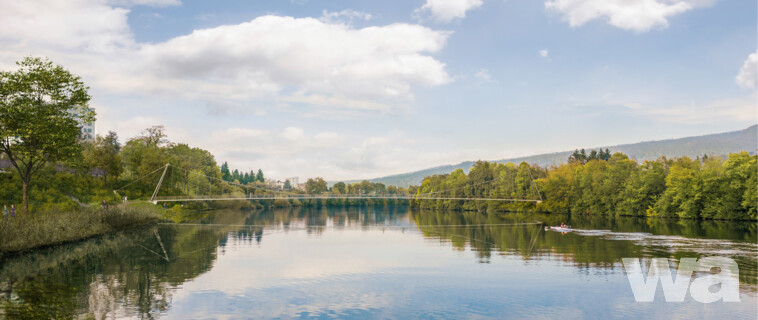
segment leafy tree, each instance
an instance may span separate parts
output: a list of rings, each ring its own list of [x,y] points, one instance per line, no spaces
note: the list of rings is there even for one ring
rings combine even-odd
[[[28,189],[34,175],[47,163],[70,160],[80,155],[80,147],[77,140],[80,134],[79,122],[94,122],[95,113],[87,107],[90,99],[87,88],[79,77],[72,74],[61,66],[39,58],[28,57],[16,64],[20,67],[17,71],[0,71],[0,140],[0,148],[6,155],[22,180],[22,197],[24,212],[28,214]]]
[[[83,153],[84,159],[83,163],[88,170],[97,170],[102,176],[104,184],[107,185],[109,176],[117,179],[122,170],[122,160],[119,154],[121,148],[116,133],[111,131],[104,137],[98,135],[93,143],[85,143]]]
[[[258,169],[256,176],[256,180],[260,182],[265,182],[265,178],[263,173],[261,169]]]
[[[343,182],[337,182],[332,186],[332,190],[336,193],[341,194],[345,194],[347,190],[346,189],[347,187],[345,183]]]
[[[310,178],[308,179],[305,184],[305,190],[307,194],[319,194],[327,191],[327,185],[326,181],[322,178],[320,177],[314,178],[316,179]]]
[[[139,139],[144,141],[147,145],[164,146],[170,146],[171,143],[168,141],[165,127],[162,125],[156,125],[158,126],[153,126],[146,129],[141,132],[140,136],[139,136],[134,139]]]
[[[292,188],[292,184],[291,186],[290,180],[285,180],[285,182],[283,188],[287,190],[293,189]]]

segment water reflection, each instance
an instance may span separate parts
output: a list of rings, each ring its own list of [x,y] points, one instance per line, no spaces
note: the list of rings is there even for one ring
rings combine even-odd
[[[669,257],[673,259],[719,254],[731,257],[739,263],[742,294],[748,294],[748,305],[735,316],[755,315],[743,310],[755,309],[756,268],[754,258],[758,252],[755,223],[715,222],[521,214],[498,214],[410,211],[407,207],[293,208],[254,211],[224,210],[191,213],[174,217],[175,224],[166,224],[114,234],[78,243],[3,258],[0,268],[0,311],[9,319],[71,318],[83,315],[98,318],[114,317],[169,318],[206,317],[223,314],[235,317],[285,317],[318,316],[365,317],[426,316],[455,317],[472,314],[499,317],[496,310],[509,310],[515,316],[534,306],[535,301],[514,300],[506,303],[489,296],[494,291],[505,297],[517,287],[534,292],[548,312],[582,311],[579,306],[568,307],[556,302],[563,296],[541,282],[550,278],[550,272],[574,271],[561,281],[584,281],[610,277],[619,288],[624,288],[625,279],[619,263],[622,257]],[[537,220],[553,226],[565,222],[582,231],[563,234],[544,230]],[[631,292],[616,292],[607,294],[622,300],[628,305]],[[577,293],[593,286],[571,288]]]

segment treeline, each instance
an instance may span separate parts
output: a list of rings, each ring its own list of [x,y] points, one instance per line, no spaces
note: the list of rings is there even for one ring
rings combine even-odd
[[[396,197],[410,195],[408,189],[391,186],[387,186],[381,183],[373,183],[366,180],[357,183],[347,184],[343,182],[337,182],[333,186],[329,187],[326,181],[320,177],[315,178],[309,178],[304,184],[304,189],[289,189],[285,186],[286,192],[279,195],[290,196],[311,196],[315,198],[311,199],[280,199],[273,202],[270,206],[279,207],[297,206],[312,207],[335,206],[354,206],[358,205],[369,206],[381,206],[403,204],[409,204],[409,201],[405,199],[396,199]],[[361,196],[361,199],[353,198],[343,198],[347,195],[352,196]]]
[[[757,156],[744,152],[731,154],[725,159],[721,157],[707,157],[692,159],[685,157],[670,159],[663,157],[653,161],[636,162],[620,152],[604,159],[607,151],[601,156],[599,151],[594,159],[582,158],[582,152],[577,152],[569,158],[569,163],[548,168],[522,163],[518,165],[477,162],[467,175],[461,169],[446,175],[436,175],[425,178],[420,186],[414,189],[415,195],[425,197],[516,199],[543,199],[539,202],[477,201],[465,200],[415,200],[412,205],[429,209],[514,211],[606,215],[650,216],[707,219],[755,220],[758,216],[756,209],[758,191],[756,186]],[[540,191],[535,197],[533,186]]]
[[[253,182],[265,182],[265,178],[262,170],[258,168],[257,173],[253,171],[242,173],[236,169],[231,172],[227,162],[223,162],[220,169],[223,180],[229,182],[234,182],[240,184],[246,185]]]

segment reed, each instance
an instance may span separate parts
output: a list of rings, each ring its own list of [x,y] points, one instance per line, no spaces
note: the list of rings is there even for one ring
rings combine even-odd
[[[47,211],[13,217],[3,217],[0,223],[0,253],[13,252],[85,239],[90,237],[141,225],[157,222],[160,216],[157,208],[146,206],[115,206],[108,209],[98,208],[84,208],[73,211]]]

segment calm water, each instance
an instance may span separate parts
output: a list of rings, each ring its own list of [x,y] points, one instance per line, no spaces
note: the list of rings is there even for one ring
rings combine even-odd
[[[543,318],[682,318],[755,319],[757,310],[756,223],[704,222],[618,218],[440,212],[416,212],[404,207],[395,208],[223,210],[190,214],[176,218],[178,224],[164,224],[5,258],[0,263],[0,318],[164,318],[168,319],[209,318]],[[653,303],[636,303],[620,261],[622,257],[667,257],[673,260],[712,255],[729,256],[739,263],[741,302],[701,304],[688,297],[685,303],[665,303],[660,286]],[[538,220],[553,225],[564,221],[581,231],[563,234],[546,230],[531,222]]]

